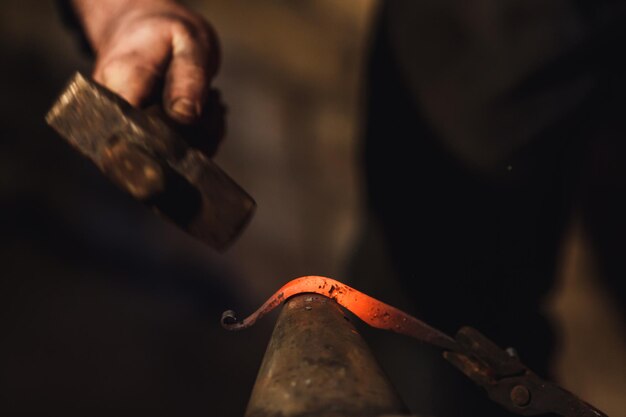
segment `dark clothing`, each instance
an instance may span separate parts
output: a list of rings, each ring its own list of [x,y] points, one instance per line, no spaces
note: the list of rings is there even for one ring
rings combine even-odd
[[[621,279],[625,271],[618,250],[626,229],[620,195],[626,191],[626,176],[623,105],[625,68],[619,64],[626,35],[621,2],[587,2],[507,0],[467,2],[463,1],[385,1],[370,62],[368,107],[364,153],[369,202],[373,216],[382,224],[396,269],[421,318],[452,334],[462,325],[473,325],[504,347],[515,346],[525,363],[546,377],[555,335],[542,313],[542,302],[553,284],[560,241],[574,209],[581,213],[585,230],[598,252],[607,283],[624,306]],[[503,410],[486,405],[479,392],[456,392],[452,388],[447,406],[440,409],[442,416],[507,415]]]
[[[502,164],[512,154],[538,138],[549,127],[567,120],[598,84],[601,68],[622,49],[618,41],[625,33],[626,9],[623,2],[584,1],[585,9],[570,0],[477,0],[470,2],[459,0],[400,0],[386,3],[382,19],[385,25],[384,34],[389,43],[389,56],[396,67],[397,77],[424,119],[436,134],[443,147],[473,169],[499,171],[507,166]]]

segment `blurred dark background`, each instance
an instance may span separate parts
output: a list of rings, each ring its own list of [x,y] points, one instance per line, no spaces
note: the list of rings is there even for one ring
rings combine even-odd
[[[402,295],[393,289],[393,273],[374,226],[363,232],[362,181],[357,162],[360,90],[375,1],[286,2],[281,0],[186,2],[212,21],[222,40],[224,63],[217,83],[229,108],[229,133],[216,160],[257,199],[259,209],[248,230],[226,254],[218,255],[160,219],[113,186],[44,124],[43,116],[74,70],[90,73],[90,61],[70,32],[62,25],[53,1],[4,0],[0,6],[2,63],[0,67],[0,207],[0,416],[76,415],[241,416],[272,328],[272,317],[244,334],[226,334],[217,323],[223,309],[252,310],[282,283],[297,276],[311,274],[344,277],[357,239],[369,257],[368,275],[386,277],[387,287],[372,295],[402,305]],[[546,308],[562,330],[563,344],[553,366],[562,384],[613,416],[624,416],[626,383],[623,319],[596,281],[597,269],[579,226],[571,225],[562,254],[559,285]],[[376,353],[408,403],[414,402],[415,374],[424,364],[412,363],[410,346],[391,343]]]

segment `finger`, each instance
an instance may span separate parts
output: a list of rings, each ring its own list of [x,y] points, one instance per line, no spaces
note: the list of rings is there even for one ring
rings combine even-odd
[[[146,100],[158,78],[158,73],[152,69],[145,66],[141,63],[141,59],[137,57],[120,56],[97,68],[94,72],[94,80],[100,83],[121,96],[132,105],[138,107]]]
[[[196,33],[183,25],[174,30],[172,40],[172,58],[166,75],[164,97],[166,111],[175,120],[181,123],[188,124],[198,121],[203,112],[210,86],[211,79],[214,75],[217,64],[217,53],[216,42],[213,41],[214,37],[209,36],[208,32]]]
[[[225,134],[226,124],[225,116],[226,110],[224,105],[221,101],[219,92],[215,89],[211,89],[206,100],[202,114],[197,122],[189,125],[179,124],[178,129],[183,132],[188,144],[204,153],[210,157],[214,156]]]
[[[219,91],[215,89],[211,89],[208,94],[204,112],[205,128],[207,131],[207,136],[205,152],[211,156],[215,155],[226,133],[226,108],[221,99],[221,95]]]
[[[93,76],[95,80],[120,95],[134,106],[140,106],[151,94],[156,83],[162,75],[168,56],[170,43],[168,38],[154,44],[158,47],[145,48],[145,39],[152,35],[143,31],[137,31],[125,38],[123,42],[115,42],[116,48],[101,53],[95,67]]]

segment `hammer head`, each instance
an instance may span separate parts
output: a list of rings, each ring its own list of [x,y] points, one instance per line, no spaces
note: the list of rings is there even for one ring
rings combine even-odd
[[[256,205],[253,199],[221,169],[201,152],[188,146],[184,138],[166,122],[159,112],[137,110],[116,94],[81,75],[76,73],[47,115],[45,120],[76,149],[93,161],[104,174],[125,190],[191,234],[218,250],[224,250],[232,243],[247,224],[253,213]]]

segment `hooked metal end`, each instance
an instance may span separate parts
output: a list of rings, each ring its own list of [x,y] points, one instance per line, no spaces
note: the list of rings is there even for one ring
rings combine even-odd
[[[222,327],[228,330],[234,330],[236,329],[238,324],[240,324],[239,320],[237,318],[236,312],[232,310],[227,310],[222,313],[221,322]]]

